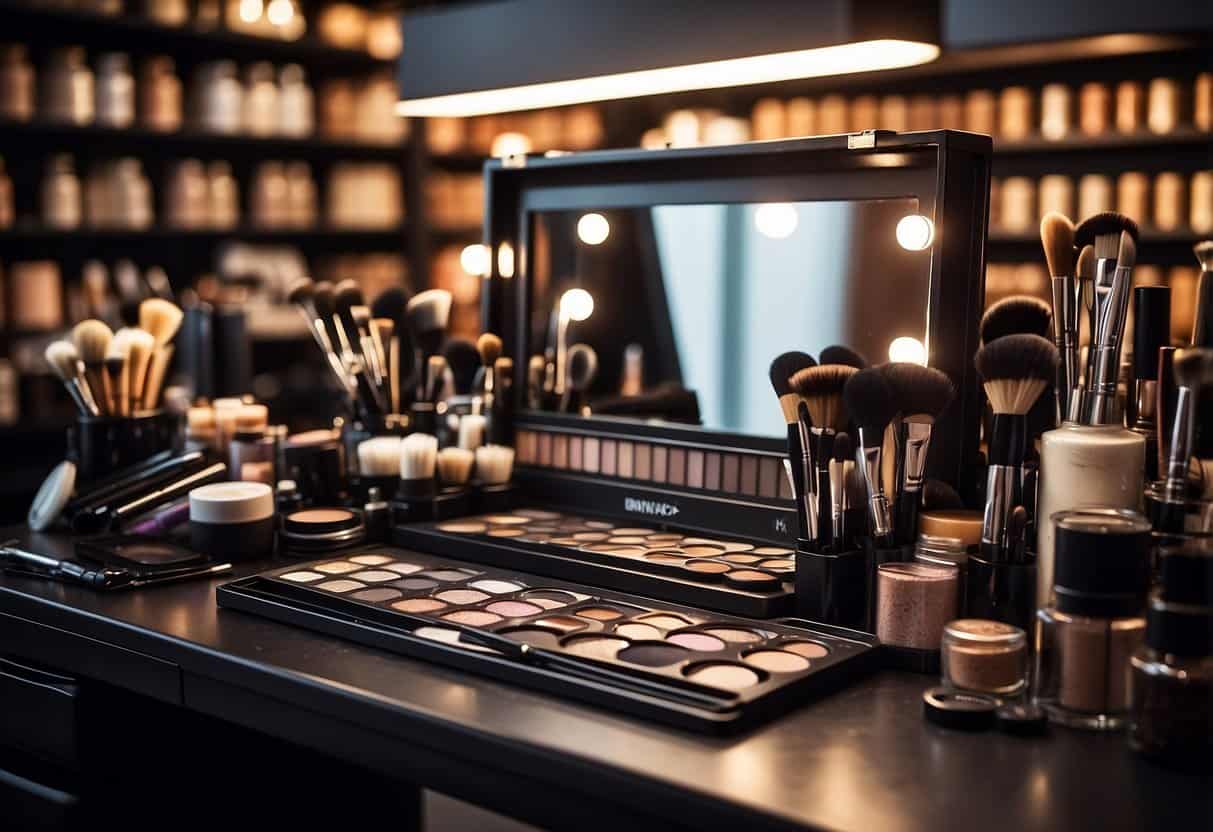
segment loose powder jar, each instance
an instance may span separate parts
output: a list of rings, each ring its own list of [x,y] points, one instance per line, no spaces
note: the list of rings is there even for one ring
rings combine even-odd
[[[1014,697],[1023,692],[1027,681],[1027,641],[1025,632],[1020,628],[1000,622],[981,619],[959,619],[945,625],[942,642],[942,681],[945,686],[958,690],[991,694],[1003,697]]]
[[[273,491],[267,484],[250,482],[226,482],[204,485],[189,492],[190,544],[195,551],[226,560],[240,560],[267,556],[272,553],[274,540],[274,513],[275,505]]]
[[[939,649],[944,625],[956,617],[959,586],[959,570],[954,567],[916,563],[890,563],[877,567],[877,593],[876,634],[882,643],[892,646],[934,651]]]

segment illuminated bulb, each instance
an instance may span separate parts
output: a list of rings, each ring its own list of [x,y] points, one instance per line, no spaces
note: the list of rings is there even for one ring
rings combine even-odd
[[[793,205],[785,203],[770,203],[760,205],[756,210],[754,216],[755,226],[760,233],[771,239],[784,239],[790,236],[798,226],[798,211]]]
[[[577,226],[577,233],[581,241],[589,245],[598,245],[605,241],[609,235],[610,229],[608,221],[602,214],[590,213],[582,216],[579,220]]]
[[[925,216],[912,214],[904,217],[897,224],[895,234],[899,245],[908,251],[922,251],[929,247],[933,240],[934,229],[931,220]]]
[[[262,0],[240,0],[239,9],[239,13],[240,19],[246,23],[255,23],[262,17],[263,11],[263,4]]]
[[[514,251],[512,245],[508,242],[502,242],[498,248],[497,256],[498,272],[502,278],[512,278],[514,275]]]
[[[531,139],[527,135],[517,132],[505,132],[495,136],[491,144],[490,152],[493,157],[502,158],[517,155],[524,155],[532,151],[533,147]]]
[[[482,276],[489,274],[491,262],[488,248],[482,244],[472,244],[465,247],[460,253],[460,263],[464,271],[469,275]]]
[[[291,0],[271,0],[266,10],[266,15],[270,23],[276,26],[283,26],[289,23],[294,16],[295,11]]]
[[[584,289],[574,288],[566,291],[563,295],[560,302],[561,313],[570,320],[579,322],[587,319],[592,315],[594,308],[594,303],[592,295]]]
[[[927,365],[927,356],[925,347],[920,340],[907,336],[902,336],[894,339],[889,345],[888,354],[890,362],[906,362]]]

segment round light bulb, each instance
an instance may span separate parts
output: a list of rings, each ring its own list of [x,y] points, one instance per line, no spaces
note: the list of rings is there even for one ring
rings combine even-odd
[[[921,251],[927,249],[933,241],[934,229],[933,224],[930,219],[922,215],[912,215],[904,216],[897,224],[895,234],[899,245],[908,251]]]
[[[568,289],[563,295],[560,304],[561,311],[569,320],[581,322],[587,319],[592,315],[594,308],[594,301],[592,295],[584,289],[578,288]]]
[[[514,251],[512,245],[508,242],[503,242],[498,245],[497,258],[498,272],[502,278],[512,278],[514,275]]]
[[[460,254],[460,265],[467,274],[477,276],[485,276],[489,274],[491,261],[488,248],[482,244],[472,244],[464,247]]]
[[[240,0],[239,7],[239,15],[241,20],[246,23],[255,23],[260,19],[263,13],[264,9],[262,0]]]
[[[902,336],[894,339],[890,344],[888,350],[888,357],[891,362],[903,362],[920,364],[925,366],[927,362],[927,356],[926,349],[922,342],[915,338],[907,336]]]
[[[605,241],[609,235],[610,231],[609,221],[600,213],[589,213],[584,215],[578,220],[577,231],[579,239],[588,245],[598,245]]]
[[[759,205],[754,214],[755,228],[763,235],[771,239],[785,239],[797,230],[799,217],[797,209],[793,205],[785,203],[770,203]]]
[[[518,155],[524,155],[531,152],[533,148],[532,142],[528,135],[517,132],[504,132],[495,136],[491,144],[490,154],[494,157],[501,158]]]
[[[290,22],[294,16],[295,10],[291,0],[271,0],[266,10],[266,16],[270,23],[276,26],[283,26]]]

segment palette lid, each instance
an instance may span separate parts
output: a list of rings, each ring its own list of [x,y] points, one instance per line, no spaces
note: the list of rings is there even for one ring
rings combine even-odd
[[[253,522],[271,517],[274,513],[274,502],[273,491],[268,484],[254,482],[222,482],[202,486],[189,492],[190,521],[203,523],[228,524]]]

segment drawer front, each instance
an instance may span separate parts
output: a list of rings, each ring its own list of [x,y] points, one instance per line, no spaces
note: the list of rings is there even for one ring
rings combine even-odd
[[[79,689],[75,679],[46,671],[0,655],[0,701],[5,705],[0,710],[0,746],[31,754],[49,763],[70,769],[77,769],[79,761]]]

